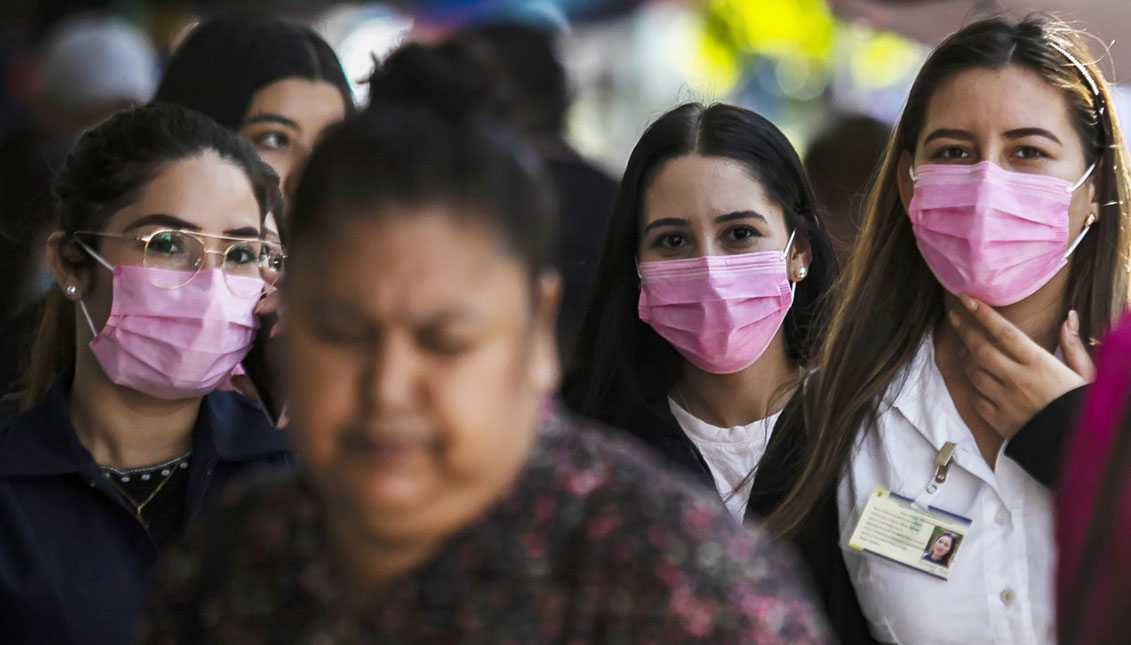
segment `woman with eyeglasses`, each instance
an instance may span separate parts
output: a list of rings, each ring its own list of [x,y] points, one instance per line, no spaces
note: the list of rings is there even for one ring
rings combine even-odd
[[[326,128],[353,112],[354,106],[350,84],[334,51],[326,41],[308,27],[266,15],[240,14],[214,17],[195,27],[171,56],[153,100],[188,107],[202,112],[244,139],[278,175],[284,192],[291,192],[313,146]],[[270,332],[261,335],[241,365],[248,378],[237,375],[232,384],[259,400],[266,413],[276,420],[282,418],[286,395],[281,388],[274,345]],[[285,208],[266,217],[264,229],[268,239],[285,241]],[[275,313],[277,298],[268,298],[257,311],[264,329],[273,329],[277,320]]]
[[[262,240],[263,216],[279,203],[278,178],[247,144],[205,116],[180,107],[157,105],[122,112],[82,136],[54,183],[61,228],[50,237],[47,250],[58,288],[51,293],[33,350],[24,411],[0,427],[0,642],[105,643],[130,642],[148,571],[162,547],[179,538],[206,500],[239,473],[288,461],[286,443],[257,407],[237,393],[214,391],[245,355],[257,331],[253,309],[282,266],[278,245]]]

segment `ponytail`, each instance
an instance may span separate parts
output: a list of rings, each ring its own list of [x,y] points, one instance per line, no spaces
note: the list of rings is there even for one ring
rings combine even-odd
[[[58,289],[52,288],[48,294],[42,314],[32,342],[30,358],[24,378],[24,391],[20,409],[28,409],[44,396],[50,388],[55,377],[59,372],[73,364],[75,357],[75,323],[74,304],[65,298]]]

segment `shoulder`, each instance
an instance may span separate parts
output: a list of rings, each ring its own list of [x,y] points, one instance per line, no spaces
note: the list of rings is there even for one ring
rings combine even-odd
[[[249,461],[261,459],[275,459],[288,455],[291,449],[287,434],[274,426],[256,403],[239,393],[226,391],[215,391],[204,397],[201,408],[201,415],[207,423],[209,438],[221,458],[234,461]]]
[[[648,612],[650,607],[666,617],[660,623],[673,642],[697,637],[756,642],[821,642],[824,627],[798,575],[794,559],[757,526],[738,526],[717,500],[677,474],[669,472],[643,448],[572,419],[559,421],[557,442],[569,444],[574,455],[571,477],[580,476],[586,487],[573,491],[586,497],[585,530],[588,551],[601,559],[596,577],[609,586],[629,591],[639,612]]]

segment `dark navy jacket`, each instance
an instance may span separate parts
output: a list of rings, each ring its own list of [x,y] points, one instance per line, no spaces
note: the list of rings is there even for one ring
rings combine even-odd
[[[70,422],[65,398],[71,375],[63,375],[37,406],[0,424],[0,643],[130,643],[145,593],[148,573],[158,556],[157,546],[98,468],[89,452],[80,444]],[[196,517],[205,501],[220,491],[229,480],[257,468],[291,464],[285,434],[271,426],[261,411],[239,393],[215,392],[204,397],[194,430],[186,502],[186,526]]]

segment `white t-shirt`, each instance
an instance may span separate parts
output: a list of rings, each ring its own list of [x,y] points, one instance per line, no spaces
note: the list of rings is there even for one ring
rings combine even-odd
[[[709,424],[692,415],[669,397],[669,405],[673,415],[683,430],[699,450],[706,461],[720,495],[724,499],[727,509],[738,522],[742,524],[754,480],[749,476],[765,453],[775,424],[781,411],[747,425],[724,428]]]
[[[842,534],[861,512],[875,485],[913,499],[924,489],[935,472],[934,457],[947,441],[958,444],[949,473],[932,506],[974,520],[945,581],[893,562],[842,551],[848,571],[873,636],[884,642],[907,644],[1013,644],[1036,645],[1054,642],[1054,581],[1056,550],[1053,534],[1052,493],[1001,452],[992,470],[984,459],[971,433],[959,415],[935,361],[932,334],[927,333],[915,357],[888,389],[878,415],[878,432],[866,432],[851,463],[850,478],[841,478],[838,495],[839,521]]]

